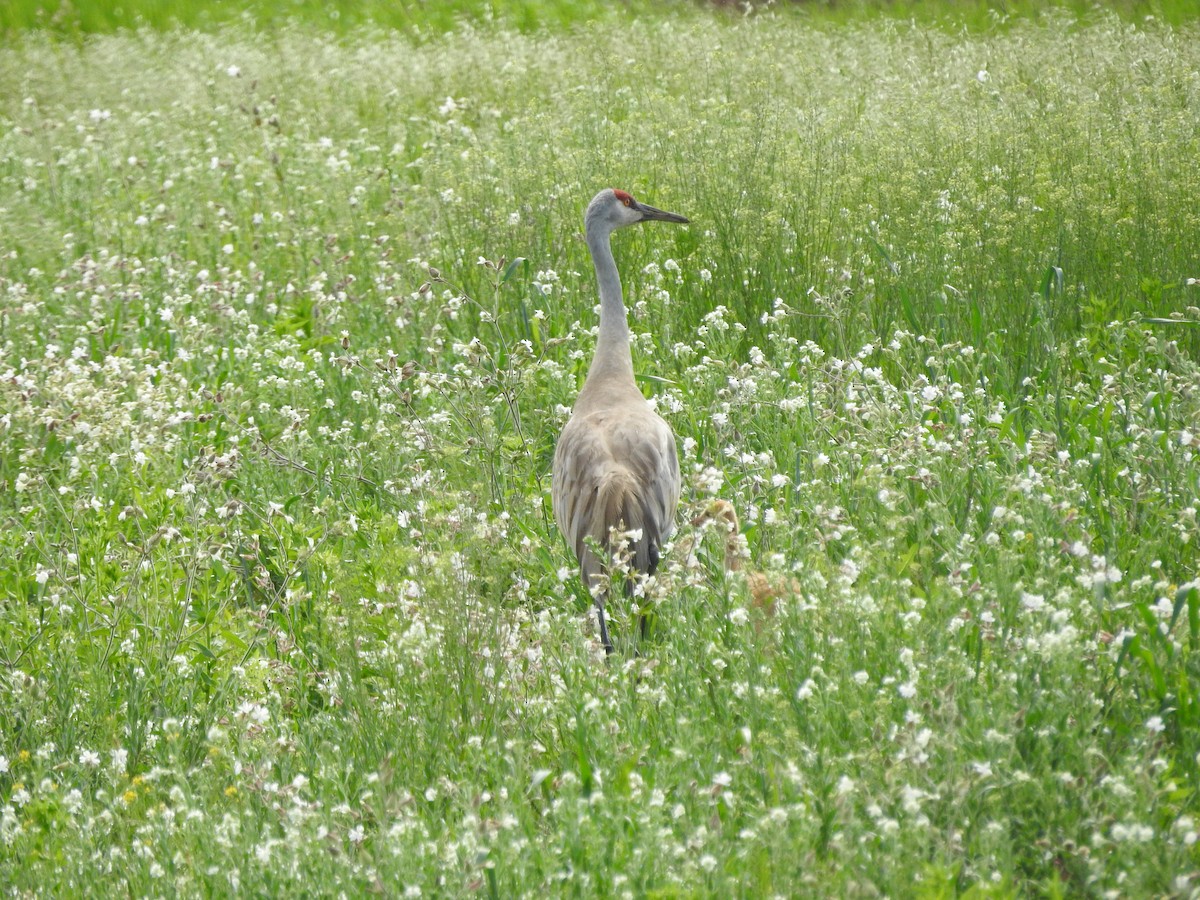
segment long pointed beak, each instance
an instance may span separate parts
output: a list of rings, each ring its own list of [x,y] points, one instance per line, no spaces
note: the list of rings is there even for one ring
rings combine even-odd
[[[644,220],[655,220],[669,222],[686,224],[690,220],[681,215],[674,213],[665,211],[640,202],[637,204],[639,211],[643,212]]]

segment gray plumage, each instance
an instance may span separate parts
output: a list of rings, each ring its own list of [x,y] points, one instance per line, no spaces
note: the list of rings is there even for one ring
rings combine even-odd
[[[586,240],[595,266],[600,296],[600,326],[595,355],[586,380],[555,449],[552,490],[555,519],[579,559],[584,585],[594,589],[608,564],[611,531],[641,531],[641,537],[631,543],[632,564],[636,571],[653,575],[658,563],[660,548],[671,534],[681,483],[674,435],[665,421],[653,411],[634,382],[629,330],[619,276],[610,247],[610,235],[617,229],[648,220],[687,223],[687,218],[640,203],[624,192],[605,189],[592,200],[585,215]],[[605,621],[603,596],[596,596],[601,638],[607,652],[613,651]],[[590,537],[603,551],[599,558],[587,544]]]

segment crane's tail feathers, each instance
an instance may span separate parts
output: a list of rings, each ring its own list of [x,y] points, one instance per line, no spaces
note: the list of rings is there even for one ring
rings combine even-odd
[[[601,483],[597,505],[598,521],[594,522],[597,530],[593,532],[601,540],[607,550],[612,551],[612,535],[609,531],[610,525],[613,532],[622,532],[629,536],[631,556],[630,563],[635,570],[643,572],[648,571],[650,536],[647,532],[645,510],[637,495],[636,484],[630,474],[623,470],[615,470]]]
[[[581,552],[581,565],[585,584],[592,592],[598,612],[602,640],[608,653],[612,653],[612,645],[608,638],[605,617],[604,595],[613,589],[611,580],[605,585],[605,573],[616,575],[611,570],[612,555],[615,548],[615,537],[628,534],[628,564],[631,571],[653,575],[661,558],[658,544],[659,527],[652,514],[639,498],[637,483],[630,473],[622,468],[614,467],[600,480],[587,529],[587,538]],[[635,583],[634,578],[621,578],[626,596],[632,595]],[[640,632],[645,636],[647,624],[644,613],[639,616]],[[602,593],[600,589],[603,584],[608,588]]]
[[[603,550],[603,558],[598,558],[591,548],[585,548],[581,560],[586,584],[591,588],[608,567],[610,555],[613,549],[613,532],[631,535],[629,564],[634,571],[651,574],[656,570],[660,555],[657,543],[658,527],[638,495],[637,484],[632,475],[623,468],[613,467],[600,481],[586,532]]]

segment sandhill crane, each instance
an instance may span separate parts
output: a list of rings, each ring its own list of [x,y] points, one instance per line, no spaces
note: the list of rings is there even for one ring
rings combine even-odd
[[[585,215],[585,234],[596,272],[600,298],[600,325],[594,358],[569,420],[558,441],[553,462],[552,495],[555,518],[579,560],[584,584],[593,595],[597,609],[601,640],[607,653],[614,652],[605,623],[604,600],[600,588],[609,560],[612,532],[623,531],[629,535],[632,567],[639,573],[654,574],[663,542],[669,537],[682,485],[674,436],[666,422],[654,412],[635,383],[628,325],[619,275],[609,244],[614,230],[648,220],[687,223],[687,218],[640,203],[623,190],[605,189],[592,198]],[[588,543],[593,540],[603,553],[600,558]],[[646,623],[643,615],[640,626],[644,635]]]

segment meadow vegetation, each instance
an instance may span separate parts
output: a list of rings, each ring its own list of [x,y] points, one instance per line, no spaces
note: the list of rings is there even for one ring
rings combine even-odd
[[[1200,887],[1196,788],[1200,756],[1200,458],[1200,32],[1194,24],[1051,15],[972,33],[877,18],[835,26],[770,15],[717,19],[695,12],[529,33],[482,25],[421,42],[367,25],[330,37],[303,26],[105,33],[72,43],[32,31],[0,52],[0,883],[13,893],[677,896],[1194,896]],[[634,609],[613,608],[618,655],[607,662],[549,503],[549,460],[594,346],[595,286],[581,231],[584,204],[607,184],[692,218],[690,227],[647,227],[615,236],[644,387],[677,433],[685,483],[677,543],[648,591],[653,631],[635,656]],[[778,585],[773,607],[753,603],[743,574],[725,573],[722,532],[688,522],[715,497],[731,501],[744,524],[746,564]]]
[[[412,40],[424,41],[461,28],[498,26],[528,33],[544,29],[566,29],[600,20],[619,21],[628,26],[646,18],[702,16],[713,12],[731,19],[766,13],[826,24],[853,21],[876,16],[937,24],[957,30],[1003,27],[1004,22],[1064,12],[1081,18],[1112,13],[1133,21],[1151,17],[1176,25],[1196,19],[1198,12],[1192,0],[986,0],[436,0],[159,0],[9,0],[0,7],[0,36],[17,37],[31,29],[79,41],[88,35],[134,29],[213,28],[234,24],[260,32],[297,26],[346,35],[367,25],[400,32]]]

